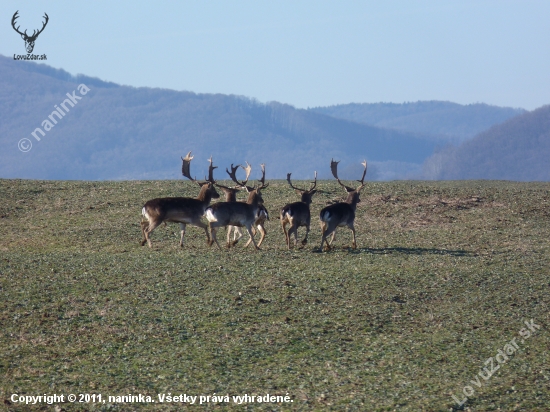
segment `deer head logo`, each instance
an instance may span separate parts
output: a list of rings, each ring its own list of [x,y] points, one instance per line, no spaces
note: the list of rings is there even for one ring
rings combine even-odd
[[[43,31],[47,24],[49,19],[48,14],[44,13],[45,22],[43,22],[43,26],[39,31],[34,30],[32,35],[30,36],[27,35],[27,29],[24,33],[19,30],[19,26],[15,28],[16,20],[19,16],[17,10],[12,17],[12,26],[17,33],[19,33],[25,42],[25,46],[28,54],[33,52],[35,42],[39,34]]]

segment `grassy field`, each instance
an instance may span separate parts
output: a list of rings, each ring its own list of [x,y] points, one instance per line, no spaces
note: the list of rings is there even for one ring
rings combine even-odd
[[[459,409],[477,411],[550,411],[550,184],[498,182],[407,182],[367,183],[356,216],[358,250],[350,250],[351,232],[343,229],[336,238],[337,249],[327,253],[311,253],[320,245],[318,210],[344,194],[335,182],[319,182],[312,209],[313,221],[309,245],[288,252],[277,216],[279,207],[298,198],[285,182],[273,181],[263,195],[272,220],[267,224],[268,233],[261,251],[243,248],[243,242],[230,251],[206,247],[203,231],[189,227],[185,248],[180,250],[178,225],[160,226],[152,235],[153,249],[139,246],[141,207],[147,199],[164,196],[196,196],[197,186],[185,181],[87,182],[0,180],[0,401],[0,410],[176,410],[187,404],[159,402],[157,394],[204,396],[289,395],[292,402],[235,404],[231,401],[190,406],[203,410],[268,410],[447,411]],[[27,406],[12,402],[12,395],[56,394],[149,395],[156,403],[83,403]],[[478,377],[489,358],[501,359],[500,368],[487,380]],[[514,339],[518,348],[505,359],[498,352]],[[531,318],[537,326],[529,337],[519,335]],[[465,391],[470,397],[461,408],[453,398],[463,400]]]

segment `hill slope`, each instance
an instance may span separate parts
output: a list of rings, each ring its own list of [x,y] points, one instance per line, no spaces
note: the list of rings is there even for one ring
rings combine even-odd
[[[444,142],[456,143],[470,138],[496,124],[501,123],[526,111],[519,109],[492,106],[484,104],[459,105],[455,103],[439,101],[418,101],[420,102],[399,104],[389,103],[363,104],[349,104],[314,108],[309,110],[335,117],[354,121],[379,127],[417,133],[424,135],[430,135],[433,139]]]
[[[425,164],[425,173],[427,178],[434,179],[499,179],[529,181],[550,181],[550,171],[548,160],[550,156],[550,104],[514,118],[500,125],[494,127],[457,147],[451,147],[433,155]]]
[[[180,156],[192,149],[197,157],[192,169],[199,177],[206,172],[208,157],[212,154],[220,172],[231,163],[249,162],[255,166],[253,177],[257,176],[259,163],[267,163],[268,178],[283,178],[290,170],[296,178],[311,177],[315,169],[321,176],[329,177],[328,164],[331,157],[342,160],[342,176],[346,177],[348,164],[350,177],[356,178],[356,167],[364,157],[373,162],[393,162],[397,164],[419,164],[433,152],[436,143],[419,135],[374,127],[340,119],[274,102],[265,104],[239,96],[200,94],[159,89],[126,87],[84,76],[72,76],[66,72],[43,65],[13,60],[0,56],[0,90],[0,142],[5,149],[0,154],[0,177],[55,179],[104,179],[179,178]],[[31,134],[52,112],[81,82],[91,89],[55,126],[37,141]],[[21,138],[28,138],[33,145],[29,152],[23,153],[16,147]],[[368,178],[376,178],[376,171],[370,168]]]

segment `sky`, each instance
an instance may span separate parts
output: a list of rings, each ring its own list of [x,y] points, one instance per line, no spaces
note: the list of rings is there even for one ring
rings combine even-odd
[[[423,100],[442,100],[465,104],[477,103],[533,109],[550,103],[550,0],[511,0],[303,1],[108,1],[21,1],[3,0],[0,6],[0,55],[25,54],[24,42],[11,26],[11,17],[19,10],[18,26],[31,32],[41,27],[44,11],[49,15],[48,25],[38,37],[33,54],[47,54],[47,64],[74,74],[83,74],[104,80],[137,87],[156,87],[200,93],[216,93],[242,95],[264,102],[275,101],[302,108],[351,103],[412,102]]]

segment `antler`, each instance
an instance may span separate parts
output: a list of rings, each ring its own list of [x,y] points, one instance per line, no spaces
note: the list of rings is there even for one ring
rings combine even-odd
[[[265,188],[269,185],[269,183],[265,184],[265,164],[261,164],[262,176],[262,178],[257,181],[262,184],[258,187],[254,187],[255,190],[259,190]]]
[[[17,33],[21,35],[26,37],[27,39],[32,40],[36,38],[43,31],[47,24],[49,20],[49,16],[45,12],[44,14],[45,22],[43,22],[43,26],[39,31],[33,30],[33,34],[30,36],[27,35],[27,30],[24,32],[19,31],[19,25],[17,28],[15,27],[16,21],[19,16],[18,15],[18,11],[15,12],[12,18],[12,26]]]
[[[194,156],[191,156],[191,150],[186,156],[184,159],[182,156],[182,174],[185,178],[186,177],[192,181],[196,182],[196,178],[191,177],[190,172],[190,163]]]
[[[292,188],[296,190],[301,192],[305,192],[305,189],[301,189],[296,187],[292,185],[291,180],[291,173],[287,173],[287,181],[291,188]]]
[[[215,181],[213,177],[213,172],[216,167],[217,169],[217,166],[213,166],[213,164],[212,155],[209,160],[210,165],[209,166],[208,179],[204,179],[207,181],[213,184],[215,183]]]
[[[252,169],[251,165],[247,162],[246,161],[247,167],[245,167],[241,165],[233,166],[233,164],[231,164],[231,172],[226,168],[227,173],[234,182],[238,185],[242,187],[245,187],[249,179],[250,174]],[[243,168],[244,169],[246,173],[246,177],[244,181],[240,182],[237,180],[236,176],[236,172],[239,167]]]
[[[352,192],[356,189],[354,189],[343,184],[340,180],[337,173],[337,168],[339,161],[337,162],[332,159],[331,160],[331,171],[333,175],[337,180],[339,184],[345,188],[348,193]]]
[[[18,11],[16,11],[13,16],[11,21],[13,29],[19,34],[23,36],[27,36],[25,30],[25,33],[22,33],[19,29],[20,26],[16,27],[15,28],[16,20],[19,16],[18,15]]]
[[[313,183],[312,181],[312,185],[308,190],[304,189],[301,189],[294,186],[291,182],[291,173],[288,173],[287,176],[287,181],[291,187],[292,188],[300,192],[310,192],[316,187],[317,173],[315,170],[315,178]]]
[[[312,187],[307,191],[310,192],[316,187],[317,176],[317,173],[315,170],[314,175],[314,182],[312,182]]]
[[[31,38],[35,38],[43,31],[47,24],[49,20],[47,13],[43,13],[46,15],[42,17],[46,18],[45,19],[45,22],[43,24],[42,30],[41,28],[36,34],[34,32],[36,31],[33,31],[33,36],[32,34]]]
[[[213,166],[212,156],[209,160],[210,164],[209,167],[208,178],[205,178],[205,182],[200,182],[191,176],[190,171],[190,166],[191,160],[195,157],[191,155],[191,150],[184,159],[182,156],[182,175],[192,181],[196,183],[201,187],[205,184],[208,183],[214,184],[215,182],[213,175],[213,170],[218,167]]]
[[[361,164],[365,167],[364,168],[363,174],[361,180],[356,180],[361,183],[361,184],[358,188],[354,189],[343,184],[338,177],[337,170],[337,166],[339,162],[340,161],[336,162],[333,160],[331,160],[331,170],[333,175],[337,180],[339,184],[345,188],[348,193],[355,191],[359,191],[365,185],[364,180],[366,175],[367,167],[367,163],[365,159]]]
[[[356,180],[362,184],[355,190],[358,191],[365,185],[364,181],[367,171],[367,164],[366,159],[361,163],[364,167],[364,169],[363,174],[361,180]]]

